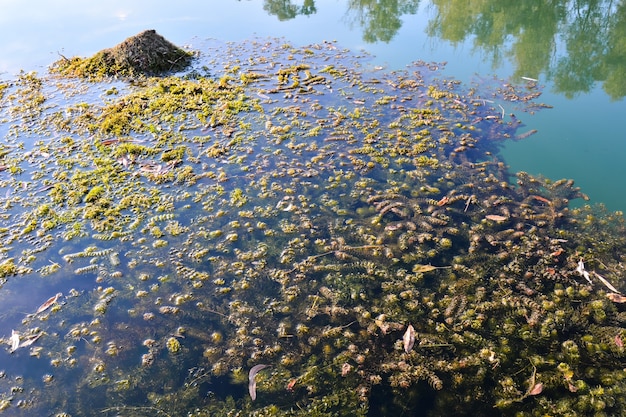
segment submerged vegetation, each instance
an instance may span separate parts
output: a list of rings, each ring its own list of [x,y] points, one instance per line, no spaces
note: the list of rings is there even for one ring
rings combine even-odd
[[[626,3],[607,0],[594,1],[586,0],[579,1],[563,0],[538,4],[523,2],[504,5],[498,0],[486,0],[477,5],[458,0],[435,0],[430,3],[433,13],[427,15],[426,30],[435,48],[445,41],[458,46],[464,43],[494,67],[500,66],[504,56],[513,57],[514,73],[515,77],[544,77],[551,81],[557,91],[568,97],[591,91],[598,83],[613,100],[619,100],[626,96],[626,80],[624,68],[626,53],[622,40],[626,35]],[[417,14],[423,3],[418,0],[386,0],[370,1],[348,0],[343,19],[350,28],[360,27],[364,42],[389,42],[401,33],[401,28]],[[299,15],[310,16],[327,7],[312,0],[263,0],[265,11],[281,20],[295,19]]]
[[[417,63],[405,71],[388,73],[367,66],[367,59],[326,42],[301,49],[271,40],[204,47],[197,68],[181,76],[87,83],[73,78],[24,74],[7,83],[0,101],[2,122],[0,232],[2,239],[0,301],[9,306],[2,320],[6,367],[0,379],[0,409],[7,414],[52,412],[59,416],[223,416],[408,415],[418,407],[430,415],[618,415],[625,412],[626,366],[623,295],[625,227],[622,215],[587,206],[570,208],[570,200],[587,198],[572,182],[512,173],[496,156],[500,143],[528,135],[512,112],[542,108],[535,85],[515,86],[497,81],[468,88],[440,75],[436,64]],[[22,291],[47,294],[35,302],[30,295],[18,305],[8,302]]]

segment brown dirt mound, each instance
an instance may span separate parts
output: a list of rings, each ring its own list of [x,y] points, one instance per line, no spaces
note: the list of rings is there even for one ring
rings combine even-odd
[[[121,43],[112,48],[108,48],[100,51],[90,58],[82,58],[76,57],[69,59],[64,57],[53,64],[52,70],[68,76],[74,76],[92,78],[99,78],[105,76],[116,76],[157,75],[169,72],[182,70],[190,63],[192,54],[181,49],[164,38],[153,30],[147,30],[128,38]]]

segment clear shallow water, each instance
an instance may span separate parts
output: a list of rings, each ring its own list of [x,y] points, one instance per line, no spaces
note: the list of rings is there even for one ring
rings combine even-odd
[[[339,367],[361,348],[355,343],[351,353],[335,351],[357,335],[350,329],[359,320],[343,317],[353,310],[369,323],[358,333],[365,353],[355,360],[376,382],[383,379],[374,372],[383,356],[373,355],[374,367],[363,365],[373,348],[395,361],[397,333],[408,314],[400,308],[397,324],[382,325],[384,343],[369,344],[379,325],[349,298],[376,304],[385,303],[384,291],[396,298],[397,286],[384,287],[369,274],[383,274],[387,285],[398,278],[408,301],[417,294],[411,279],[392,273],[398,262],[445,262],[434,257],[452,246],[451,238],[483,218],[484,191],[512,192],[484,172],[503,175],[496,162],[469,163],[466,158],[483,157],[505,133],[514,134],[517,126],[499,123],[499,111],[477,97],[467,98],[458,84],[374,70],[359,74],[359,62],[370,68],[370,59],[359,60],[329,42],[301,51],[265,40],[255,44],[218,44],[205,52],[199,66],[206,64],[217,79],[241,66],[255,73],[270,71],[244,92],[257,111],[244,112],[241,119],[206,123],[196,111],[200,101],[209,114],[225,116],[215,110],[241,107],[241,91],[216,86],[213,78],[186,80],[186,95],[170,80],[153,80],[156,96],[121,96],[122,108],[148,110],[141,118],[151,125],[128,133],[130,137],[87,129],[83,122],[94,120],[83,100],[95,104],[103,100],[113,105],[105,113],[117,117],[113,98],[101,93],[112,85],[89,84],[94,92],[74,95],[65,103],[59,101],[64,92],[83,91],[83,83],[70,80],[68,89],[51,82],[58,106],[44,110],[35,123],[28,118],[38,107],[9,118],[16,128],[3,163],[24,166],[24,176],[4,175],[3,228],[7,245],[2,265],[15,263],[34,272],[6,277],[0,296],[7,299],[0,331],[7,347],[1,361],[6,373],[0,380],[0,405],[12,412],[55,409],[85,415],[122,411],[151,415],[140,407],[148,403],[151,411],[215,407],[234,408],[222,402],[232,394],[242,407],[254,407],[243,393],[246,368],[262,360],[274,363],[272,399],[264,395],[260,407],[270,408],[273,400],[292,408],[293,397],[283,397],[289,378],[301,380],[297,395],[309,401],[318,371],[337,379]],[[181,123],[173,122],[157,104],[165,98],[189,100],[190,110]],[[164,156],[182,143],[189,148],[175,164],[161,172]],[[510,208],[531,224],[547,215],[516,204]],[[311,86],[295,95],[289,85],[293,72],[303,73],[302,84]],[[18,84],[26,93],[37,91],[38,79],[22,75]],[[420,212],[449,204],[455,219],[443,213],[422,216]],[[338,408],[354,409],[354,379],[345,379],[352,399]],[[58,291],[63,292],[55,306],[36,307]],[[205,396],[233,377],[214,402]],[[567,185],[555,188],[560,198],[577,195]],[[376,271],[370,257],[388,264],[391,269]],[[6,110],[22,102],[7,92]],[[288,70],[289,62],[309,63],[312,67]],[[417,265],[422,272],[438,271],[433,265]],[[58,392],[67,387],[77,393],[71,398]],[[425,232],[411,237],[416,221]],[[416,137],[403,141],[401,132],[415,132]],[[336,342],[320,345],[318,340],[340,337]],[[162,147],[156,154],[140,144]],[[306,372],[295,365],[311,360]],[[462,251],[468,240],[462,236],[457,247]],[[370,389],[367,381],[360,390],[363,397]],[[438,377],[430,375],[431,384],[441,386]],[[431,72],[425,67],[414,67],[425,76]],[[440,146],[433,146],[429,125]],[[398,327],[387,338],[388,325]],[[339,395],[335,383],[328,395]],[[100,215],[110,208],[119,214]],[[267,379],[259,388],[267,393]],[[449,97],[448,88],[461,95]],[[30,142],[20,151],[20,140]],[[407,228],[408,234],[393,232]]]
[[[288,236],[295,228],[300,228],[302,236],[307,237],[304,248],[298,246],[298,238],[287,242],[287,236],[278,235],[278,238],[271,242],[269,257],[271,268],[279,264],[288,275],[296,271],[299,265],[305,269],[310,262],[319,268],[318,272],[307,271],[308,278],[319,278],[325,286],[320,288],[314,281],[306,279],[302,282],[294,282],[294,288],[299,288],[304,294],[310,293],[307,297],[316,297],[313,295],[317,291],[325,292],[326,284],[340,295],[325,295],[321,302],[326,304],[324,308],[332,309],[337,307],[337,299],[358,297],[357,294],[342,293],[341,291],[355,291],[342,285],[345,280],[355,280],[349,284],[358,288],[360,285],[366,295],[374,293],[376,296],[370,298],[376,304],[379,292],[372,291],[369,285],[361,285],[365,274],[360,273],[360,268],[365,268],[367,275],[373,266],[367,263],[369,256],[381,257],[367,251],[376,249],[376,245],[364,245],[358,239],[366,239],[360,234],[363,230],[371,230],[371,233],[382,233],[380,224],[378,229],[371,225],[377,225],[375,216],[372,220],[368,216],[372,216],[375,209],[386,212],[385,230],[391,232],[402,226],[393,221],[411,217],[405,209],[392,211],[394,203],[397,208],[406,205],[406,200],[391,194],[381,194],[370,201],[374,204],[365,204],[362,196],[357,210],[363,217],[350,219],[343,224],[339,221],[333,222],[336,218],[340,219],[354,208],[354,198],[341,190],[333,190],[332,183],[340,184],[343,180],[356,181],[357,179],[349,177],[352,169],[346,169],[347,172],[342,180],[334,180],[335,172],[323,181],[311,181],[307,175],[316,175],[308,172],[302,179],[298,174],[301,171],[294,171],[290,175],[287,166],[297,167],[302,158],[280,160],[266,157],[267,166],[256,160],[252,166],[260,177],[265,169],[279,169],[279,180],[276,186],[292,186],[288,177],[300,178],[297,187],[302,186],[315,204],[328,207],[318,211],[314,206],[307,208],[307,200],[280,200],[280,195],[268,195],[253,204],[265,207],[264,211],[253,213],[268,223],[264,226],[247,226],[250,236],[242,232],[241,226],[232,225],[227,222],[239,215],[235,210],[222,217],[205,218],[203,211],[191,204],[199,212],[184,213],[184,202],[188,202],[190,197],[180,197],[180,201],[175,199],[177,208],[170,213],[168,208],[164,209],[169,215],[162,217],[159,220],[146,220],[146,223],[155,223],[151,227],[173,227],[171,220],[179,221],[194,228],[185,239],[166,232],[165,240],[168,240],[173,248],[180,247],[183,261],[174,269],[173,265],[181,258],[161,247],[157,235],[160,234],[147,226],[123,243],[110,243],[108,240],[92,240],[88,238],[69,241],[67,247],[58,247],[38,259],[32,266],[41,267],[57,263],[62,266],[56,273],[42,279],[36,273],[22,279],[12,279],[2,289],[3,304],[5,306],[1,334],[7,337],[14,328],[23,333],[31,326],[28,322],[24,326],[17,325],[25,316],[26,313],[32,313],[41,302],[60,289],[66,293],[58,310],[50,313],[48,320],[42,320],[41,326],[48,333],[35,346],[47,349],[43,351],[44,360],[28,358],[27,349],[21,349],[2,365],[10,375],[22,374],[24,377],[33,377],[35,380],[42,380],[40,374],[51,372],[58,378],[50,392],[67,383],[69,387],[77,381],[72,380],[72,374],[65,372],[65,367],[58,370],[53,364],[55,359],[44,355],[49,355],[47,348],[54,352],[52,348],[67,345],[70,350],[72,345],[77,346],[76,352],[61,355],[60,360],[68,362],[68,369],[76,369],[76,375],[82,374],[96,389],[80,396],[81,400],[97,397],[98,394],[110,394],[102,388],[98,389],[100,373],[108,377],[118,377],[119,385],[113,391],[121,400],[117,404],[137,404],[132,401],[139,398],[124,393],[127,373],[125,372],[133,367],[145,372],[143,368],[139,368],[138,360],[144,352],[152,352],[144,344],[143,347],[136,346],[139,340],[151,336],[157,339],[157,363],[163,367],[163,376],[171,375],[166,372],[166,368],[179,367],[190,371],[190,378],[184,381],[194,380],[194,371],[201,375],[204,371],[194,370],[195,364],[184,358],[189,358],[188,354],[177,356],[169,353],[165,346],[171,339],[180,340],[184,349],[196,349],[194,358],[202,356],[203,352],[197,350],[210,345],[207,338],[213,338],[211,330],[222,331],[223,335],[232,335],[232,328],[221,326],[219,315],[196,302],[216,303],[217,306],[224,307],[229,296],[220,295],[220,287],[236,292],[251,284],[255,290],[248,301],[261,313],[267,310],[267,303],[258,297],[276,297],[280,286],[274,281],[268,286],[257,287],[254,273],[267,274],[262,262],[264,255],[258,255],[256,243],[271,241],[271,235],[263,236],[263,227],[281,228]],[[400,28],[390,43],[367,43],[363,41],[364,33],[356,23],[359,13],[347,11],[338,18],[339,12],[329,13],[328,5],[317,3],[318,12],[310,16],[300,16],[292,20],[278,22],[276,17],[259,14],[263,12],[259,2],[235,3],[231,11],[223,10],[219,17],[215,17],[215,10],[195,10],[199,12],[195,18],[183,17],[172,17],[171,12],[166,19],[152,13],[152,9],[139,15],[131,10],[112,12],[104,9],[94,10],[88,15],[106,16],[107,23],[102,24],[103,32],[95,36],[83,37],[81,46],[71,50],[69,46],[60,51],[65,55],[89,55],[102,47],[110,46],[124,37],[134,34],[145,27],[155,27],[158,31],[175,42],[192,46],[202,44],[202,27],[209,25],[216,30],[223,31],[224,37],[213,34],[207,35],[225,40],[240,40],[255,36],[263,37],[283,35],[302,44],[320,42],[318,39],[311,39],[320,36],[320,27],[331,28],[323,31],[323,35],[333,34],[339,46],[357,49],[363,47],[377,56],[372,63],[375,65],[388,65],[389,68],[399,68],[411,61],[428,55],[428,59],[448,60],[450,63],[445,73],[468,81],[475,72],[483,74],[493,71],[490,53],[473,50],[469,55],[466,54],[471,49],[468,43],[457,43],[456,48],[446,47],[446,43],[425,37],[416,49],[414,40],[420,36],[428,24],[428,20],[434,18],[432,6],[420,9],[426,12],[415,16],[416,20],[412,20],[412,15],[403,16]],[[609,151],[619,149],[613,146],[603,148],[597,142],[595,146],[589,146],[591,143],[578,140],[576,126],[562,113],[575,114],[579,111],[577,101],[567,100],[557,95],[546,94],[541,100],[557,106],[554,110],[544,110],[533,116],[521,113],[517,115],[526,123],[526,129],[537,128],[541,132],[521,142],[511,142],[505,151],[510,153],[510,159],[506,161],[512,164],[522,165],[519,169],[533,172],[532,165],[523,165],[529,161],[538,164],[538,169],[554,169],[553,175],[544,170],[537,171],[557,179],[572,176],[561,172],[569,167],[573,167],[572,172],[581,173],[590,166],[592,171],[602,165],[606,159],[615,156]],[[527,208],[506,202],[494,204],[495,212],[491,215],[495,224],[485,223],[482,210],[490,204],[480,202],[481,207],[473,201],[470,194],[461,194],[466,192],[464,188],[455,189],[454,176],[451,176],[450,183],[441,182],[441,186],[451,193],[451,217],[464,229],[460,236],[464,236],[468,224],[482,223],[483,226],[477,226],[474,235],[480,237],[481,227],[485,227],[485,233],[494,233],[483,240],[481,249],[490,254],[493,250],[503,250],[497,255],[503,259],[508,260],[509,250],[518,250],[499,243],[500,236],[510,236],[513,229],[499,230],[509,226],[500,225],[501,219],[513,214],[517,218],[525,218],[526,222],[515,225],[518,230],[515,235],[532,234],[554,215],[554,207],[531,195],[524,200]],[[562,279],[573,281],[581,278],[575,272],[578,254],[574,252],[580,250],[572,239],[552,239],[554,235],[542,236],[542,239],[524,241],[529,242],[544,242],[545,246],[534,252],[533,248],[528,248],[531,253],[543,253],[539,259],[531,259],[523,266],[532,269],[533,273],[543,277],[543,281],[536,281],[539,292],[551,293],[550,283],[547,288],[542,287],[544,282],[551,283],[550,273],[545,272],[544,265],[558,265]],[[441,242],[442,247],[448,245],[452,239],[456,251],[460,244],[462,248],[467,242],[458,242],[454,231],[440,231],[441,235],[432,241],[425,240],[424,246],[430,247],[435,255],[413,254],[411,256],[418,256],[409,262],[417,261],[424,264],[421,267],[435,274],[432,275],[445,280],[449,264],[454,261],[439,252],[442,248],[434,247],[436,242]],[[248,184],[241,179],[246,177],[243,172],[238,172],[238,163],[233,163],[233,160],[219,159],[218,166],[234,178],[223,186],[228,196],[238,195],[233,187],[240,187],[246,190],[257,191],[258,184]],[[455,295],[452,288],[449,293],[444,288],[442,297],[437,293],[433,297],[438,299],[440,309],[448,311],[446,320],[454,323],[463,313],[465,303],[461,295],[460,298],[449,297]],[[87,245],[96,244],[100,249],[119,251],[121,264],[115,265],[109,257],[109,253],[79,257],[72,262],[66,261],[63,256],[83,250]],[[589,269],[599,267],[599,271],[615,283],[619,283],[620,267],[608,261],[604,264],[591,256],[585,260]],[[270,386],[267,378],[261,390],[262,406],[268,404],[268,393],[285,393],[283,385],[287,381],[288,376],[274,373],[271,381],[281,386]],[[209,207],[212,204],[231,211],[232,204],[224,197],[221,200],[212,200],[213,195],[220,195],[221,186],[207,181],[210,185],[208,189],[198,186],[207,198]],[[192,289],[177,278],[190,279],[191,282],[198,284],[198,280],[193,280],[194,272],[189,269],[179,268],[179,266],[211,272],[216,279],[200,287]],[[158,298],[164,297],[166,305],[180,302],[182,316],[176,316],[172,320],[164,319],[165,313],[158,312],[157,306],[163,306],[163,300],[158,301]],[[519,375],[517,382],[520,388],[525,389],[531,375],[525,360],[521,366],[506,368]],[[424,210],[438,210],[436,207],[447,207],[446,200],[437,200],[419,197],[412,202]],[[49,50],[41,56],[31,50],[31,55],[40,57],[23,67],[27,69],[41,69],[49,62],[45,58],[56,57],[56,54]],[[527,324],[538,319],[533,316],[542,314],[526,300],[527,306],[532,311],[517,313],[511,311],[510,314],[516,314],[520,324]],[[196,234],[196,221],[213,231],[224,230],[224,235],[234,232],[240,236],[229,241],[225,236],[219,236],[210,240],[200,225]],[[103,299],[107,299],[107,285],[115,290],[116,298],[112,299],[107,314],[100,315],[97,309]],[[498,291],[507,290],[507,282],[491,282],[487,299],[504,295]],[[401,330],[392,330],[392,335],[381,342],[387,352],[402,351],[401,348],[391,348]],[[481,271],[481,274],[459,271],[459,274],[474,284],[475,279],[480,287],[483,286],[482,273],[490,273],[489,271]],[[608,103],[605,96],[598,88],[584,97],[594,97],[594,108]],[[364,176],[386,188],[384,183],[387,178],[384,169]],[[495,67],[503,78],[514,72],[511,63],[505,60]],[[235,389],[239,397],[244,396],[245,376],[235,384],[226,384],[227,390]],[[219,262],[219,259],[207,259],[206,255],[197,254],[206,247],[230,262]],[[401,279],[393,284],[399,287],[384,289],[391,301],[406,280]],[[276,336],[268,325],[256,330],[260,336],[270,340]],[[412,321],[415,318],[411,314],[400,311],[396,325],[403,326],[406,320]],[[587,134],[597,133],[603,125],[590,124],[588,120],[580,122],[588,128]],[[244,160],[270,147],[243,152],[239,156]],[[427,229],[429,227],[438,229],[446,221],[443,217],[433,223],[419,226]],[[285,314],[285,317],[280,316],[280,313],[276,313],[276,318],[294,317],[298,319],[304,319],[303,310],[298,310],[294,314]],[[194,331],[184,339],[175,326],[182,325]],[[516,287],[513,291],[526,296],[536,290],[533,288]],[[237,320],[257,320],[256,314],[235,316],[230,324]],[[327,310],[338,311],[339,320],[331,314],[330,323],[351,326],[341,320],[341,310]],[[74,330],[86,328],[95,334],[78,335],[82,337],[71,336]],[[279,341],[285,350],[298,350],[288,339]],[[425,293],[431,290],[428,285],[420,283],[407,289],[412,291],[418,288]],[[328,162],[337,163],[337,168],[347,163],[329,153]],[[313,238],[319,238],[323,242],[315,245],[322,245],[327,238],[328,250],[312,245]],[[380,260],[380,264],[400,274],[387,258]],[[104,395],[92,406],[103,409],[107,405]],[[156,312],[157,322],[142,317],[142,313]],[[176,187],[163,186],[163,191],[177,197]],[[329,191],[322,194],[312,184],[325,184]],[[119,346],[126,351],[119,355],[105,352]],[[97,271],[78,273],[79,268],[88,268],[97,264]],[[160,281],[160,274],[166,275],[170,273],[178,279]],[[158,385],[158,377],[145,379],[146,385]],[[559,261],[560,244],[566,247],[566,257]],[[286,118],[275,114],[274,125],[280,125]],[[515,262],[507,267],[510,274],[519,274],[518,267],[514,270]],[[109,368],[104,372],[97,371],[101,359]],[[204,260],[198,264],[185,257],[196,253],[197,259]],[[174,384],[185,385],[183,382],[185,376],[174,373],[178,379]],[[592,240],[580,244],[583,248],[593,247],[596,242]],[[332,105],[336,98],[332,94],[326,96],[330,102],[324,102],[324,105]],[[82,360],[76,368],[69,363],[73,357]],[[232,22],[240,18],[244,23],[233,30]],[[418,94],[411,103],[423,104],[424,99]],[[333,268],[339,268],[342,271],[341,279],[336,279]],[[619,336],[621,329],[611,328],[611,337]],[[429,264],[446,266],[442,269],[429,270]],[[570,195],[566,188],[555,190],[563,196]],[[472,167],[473,173],[480,179],[480,167]],[[514,111],[515,105],[503,103],[507,111]],[[319,165],[322,175],[326,175],[325,169],[333,165]],[[259,351],[247,345],[245,354]],[[248,366],[248,356],[236,360]],[[137,278],[144,273],[149,275],[146,282]],[[348,263],[356,258],[364,263],[351,265]],[[76,289],[76,295],[65,291],[71,286]],[[554,123],[555,114],[563,121],[558,125]],[[312,149],[305,156],[313,158],[316,153]],[[158,281],[162,287],[153,290],[152,285]],[[336,203],[330,197],[337,198],[341,211],[336,209]],[[583,189],[595,199],[594,190]],[[343,233],[343,239],[357,239],[354,241],[343,242],[339,237]],[[121,176],[125,170],[120,170],[119,164],[114,167]],[[436,378],[429,381],[432,387],[438,384]],[[219,74],[220,62],[213,63],[217,67],[214,71]],[[131,164],[129,170],[139,170],[139,166]],[[267,321],[273,326],[277,325],[273,317]],[[103,341],[97,342],[88,338],[102,337]],[[95,318],[100,319],[101,323],[89,324]],[[50,30],[50,37],[62,32]],[[414,221],[426,221],[417,214]],[[24,370],[23,363],[35,364]],[[385,125],[393,119],[382,119],[381,122]],[[35,157],[44,161],[49,159],[41,155]],[[597,179],[602,177],[583,175],[586,178]],[[317,274],[328,267],[328,274]],[[414,178],[406,178],[418,184],[422,183]],[[9,385],[6,380],[0,381],[5,388]],[[168,259],[167,265],[161,265],[161,260]],[[310,219],[305,215],[310,212],[315,213]],[[234,349],[239,347],[236,343],[228,345]],[[489,309],[488,299],[482,308]],[[72,18],[87,17],[79,13]],[[504,195],[510,195],[506,189],[500,191]],[[611,353],[619,356],[622,353],[618,350]],[[287,299],[289,297],[288,291],[282,288]],[[272,126],[265,124],[266,130],[272,130]],[[593,155],[600,150],[600,159]],[[617,343],[609,340],[612,349]],[[440,177],[448,174],[438,170]],[[299,255],[294,261],[292,251]],[[237,57],[237,47],[231,56]],[[582,292],[577,297],[588,298]],[[432,339],[432,344],[437,345],[437,338]],[[112,381],[102,381],[103,387]],[[294,269],[290,268],[289,262],[294,262]],[[148,213],[158,218],[159,213]],[[286,260],[283,262],[275,262],[278,258]],[[421,320],[415,326],[425,325]],[[285,300],[276,302],[289,305]],[[612,128],[605,134],[610,137]],[[278,33],[288,28],[288,33]],[[495,362],[497,357],[495,352],[492,359]],[[314,257],[307,262],[307,255]],[[248,220],[250,214],[241,217]],[[390,237],[397,237],[394,233],[388,234]],[[270,335],[262,333],[270,329]],[[520,368],[529,371],[519,373]],[[203,402],[201,397],[193,401]],[[209,158],[206,163],[216,162]],[[563,101],[563,106],[558,105],[559,100]],[[319,302],[313,301],[313,306],[317,306]],[[386,197],[394,202],[385,202]],[[199,359],[204,364],[211,362]],[[284,372],[282,367],[275,372]],[[272,354],[261,354],[265,358]],[[110,40],[118,35],[120,39]],[[525,342],[518,347],[525,348]],[[61,94],[55,99],[62,100]],[[309,102],[302,100],[303,106]],[[394,251],[398,248],[390,244]],[[494,318],[502,318],[494,313]],[[462,346],[462,341],[454,340]],[[251,283],[245,284],[248,277]],[[186,37],[178,41],[177,37]],[[459,173],[462,182],[463,173]],[[217,283],[221,279],[226,283]],[[58,42],[65,43],[65,38]],[[553,103],[546,96],[552,97]],[[456,281],[456,276],[449,279]],[[483,290],[476,289],[476,294]],[[432,352],[436,357],[439,352]],[[78,405],[71,406],[78,410]],[[54,236],[60,237],[57,231]],[[232,283],[233,290],[228,287]],[[302,304],[294,304],[301,308]],[[110,412],[119,411],[114,408]],[[612,110],[620,107],[610,107]],[[264,123],[254,120],[254,123]],[[433,196],[439,196],[435,191]],[[511,241],[517,241],[511,236]],[[236,265],[240,260],[242,265]],[[379,326],[374,321],[373,326]],[[169,214],[175,215],[170,219]],[[204,17],[211,16],[211,20]],[[582,150],[582,154],[575,151]],[[156,372],[153,368],[149,372]],[[44,18],[43,27],[46,27]],[[159,29],[161,23],[163,30]],[[491,369],[494,364],[488,366]],[[63,405],[57,407],[63,409]]]
[[[44,2],[30,2],[28,6],[16,1],[2,1],[0,60],[0,70],[12,75],[21,69],[42,71],[61,53],[66,56],[88,56],[103,48],[112,46],[145,28],[153,28],[174,43],[192,46],[197,40],[207,38],[234,41],[257,37],[282,37],[295,44],[306,44],[335,39],[340,45],[355,50],[363,49],[374,55],[376,62],[392,68],[400,68],[416,60],[447,62],[447,74],[467,82],[474,74],[519,80],[520,76],[538,78],[545,87],[543,101],[555,108],[524,120],[529,127],[538,129],[539,133],[525,141],[508,144],[502,153],[514,171],[522,170],[555,178],[573,178],[595,202],[602,202],[611,210],[626,210],[626,190],[623,160],[626,156],[626,137],[618,121],[626,112],[626,102],[614,88],[612,101],[604,91],[602,84],[588,81],[594,74],[572,74],[585,82],[567,84],[573,99],[556,92],[551,78],[565,71],[561,66],[569,65],[572,73],[594,66],[591,57],[618,45],[598,46],[589,32],[596,33],[603,28],[576,27],[589,10],[570,6],[560,9],[505,8],[482,17],[492,25],[494,34],[500,33],[498,23],[503,13],[528,15],[507,19],[519,29],[509,29],[510,35],[499,39],[489,39],[489,29],[477,29],[468,13],[454,3],[389,2],[388,10],[354,2],[329,1],[310,2],[230,1],[180,2],[174,7],[168,2],[111,2],[87,5],[81,2],[67,1],[51,6]],[[593,18],[601,22],[611,15],[609,10],[593,9]],[[556,15],[543,22],[530,18],[532,13]],[[524,29],[529,33],[522,48],[517,38]],[[615,58],[612,65],[625,65],[622,59]],[[446,11],[443,19],[438,13],[441,7]],[[590,52],[583,49],[586,41]],[[567,40],[578,37],[577,42]]]

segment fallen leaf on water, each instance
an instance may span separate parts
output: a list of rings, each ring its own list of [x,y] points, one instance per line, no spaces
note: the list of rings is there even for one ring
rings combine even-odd
[[[593,285],[593,282],[591,281],[589,272],[586,271],[582,257],[578,262],[576,270],[579,274],[585,278],[590,285]]]
[[[626,296],[624,296],[620,294],[614,293],[608,293],[606,295],[608,299],[616,303],[626,303]]]
[[[253,402],[256,398],[256,376],[258,372],[265,368],[271,366],[269,365],[263,364],[259,364],[252,367],[249,372],[249,393],[252,400]]]
[[[403,344],[405,352],[408,353],[413,348],[415,341],[415,331],[412,325],[410,324],[409,324],[403,336]]]
[[[59,300],[58,299],[62,296],[62,293],[57,293],[56,295],[50,298],[40,306],[37,310],[35,314],[38,314],[46,310]]]
[[[599,274],[598,273],[594,271],[594,273],[601,282],[608,288],[612,291],[616,293],[617,293],[621,292],[619,291],[607,280]]]
[[[430,265],[415,264],[411,270],[415,273],[423,273],[432,271],[437,269],[441,269],[450,268],[450,266],[435,266],[428,264]]]
[[[541,383],[536,383],[533,388],[529,391],[528,395],[532,396],[537,395],[541,393],[543,389],[543,384]]]
[[[11,353],[18,349],[19,347],[20,341],[20,337],[18,332],[14,330],[12,330],[12,334],[10,338],[11,346]]]
[[[486,219],[497,222],[503,222],[507,220],[508,218],[508,217],[500,215],[492,214],[484,216]]]
[[[35,335],[31,335],[27,337],[25,337],[25,340],[20,343],[18,347],[20,348],[27,347],[31,345],[35,342],[43,335],[43,331],[42,331]]]

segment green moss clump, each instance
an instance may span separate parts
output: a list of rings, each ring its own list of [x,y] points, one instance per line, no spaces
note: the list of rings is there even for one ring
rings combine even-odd
[[[0,263],[0,279],[5,278],[5,277],[17,274],[18,270],[17,266],[16,266],[13,258],[10,258]]]
[[[98,79],[108,76],[119,76],[158,75],[169,72],[182,70],[190,64],[192,54],[179,48],[165,39],[154,30],[147,30],[127,39],[113,48],[108,48],[98,52],[90,58],[82,58],[76,57],[69,59],[64,57],[53,64],[52,70],[64,75],[69,76]]]
[[[182,160],[187,150],[187,148],[181,146],[171,150],[165,151],[161,154],[161,159],[163,162],[178,161]]]
[[[142,155],[153,155],[159,152],[159,151],[153,148],[147,146],[131,143],[122,143],[116,147],[114,151],[114,157],[121,157],[127,155],[141,156]]]
[[[97,200],[103,194],[105,190],[102,186],[94,186],[87,194],[85,197],[85,202],[93,202]]]
[[[4,96],[4,92],[9,86],[9,84],[7,83],[0,83],[0,98],[1,100]]]

